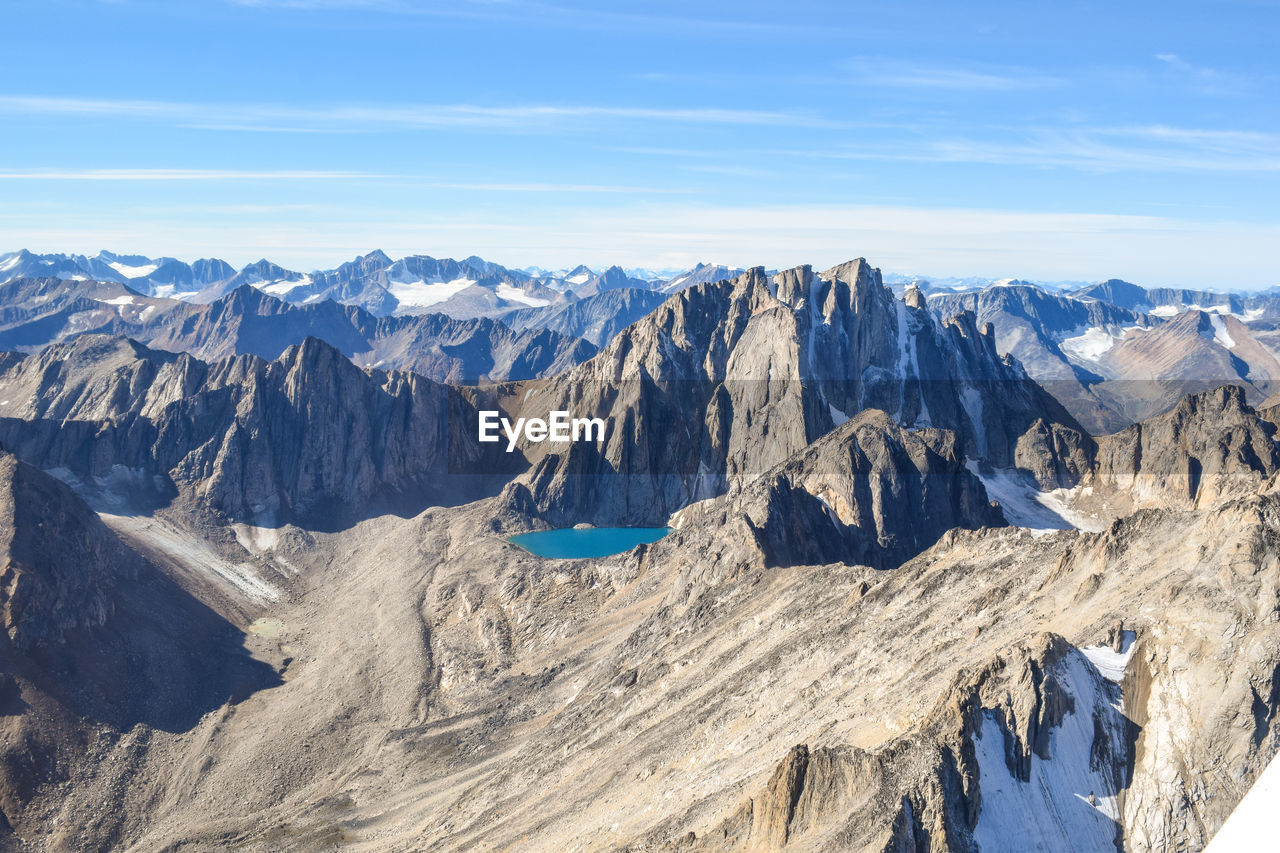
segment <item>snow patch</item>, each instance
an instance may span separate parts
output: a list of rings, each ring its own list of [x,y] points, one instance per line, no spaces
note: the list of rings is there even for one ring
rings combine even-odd
[[[306,275],[297,280],[277,280],[269,283],[261,282],[255,284],[254,286],[266,293],[276,296],[284,296],[296,288],[311,284],[313,279],[310,275]]]
[[[153,288],[153,292],[156,297],[163,298],[169,298],[183,300],[188,300],[197,295],[198,291],[178,291],[175,285],[170,284],[160,285]]]
[[[127,278],[139,278],[147,276],[156,271],[159,265],[155,263],[135,266],[131,266],[120,262],[110,262],[108,266]]]
[[[272,550],[279,543],[279,532],[278,528],[254,526],[242,523],[237,523],[232,525],[237,541],[246,551],[255,554]]]
[[[984,475],[976,461],[971,460],[966,463],[968,470],[981,480],[990,498],[999,502],[1006,520],[1012,525],[1025,528],[1038,535],[1042,535],[1061,530],[1077,529],[1095,533],[1105,529],[1106,524],[1071,509],[1069,503],[1076,490],[1058,489],[1048,492],[1039,491],[1024,475],[1012,470],[993,469]]]
[[[507,283],[499,283],[496,289],[497,294],[500,298],[521,303],[533,307],[543,307],[552,303],[549,300],[532,296]]]
[[[1213,331],[1213,340],[1217,343],[1229,349],[1234,348],[1236,343],[1226,328],[1225,322],[1219,314],[1210,312],[1209,317]]]
[[[576,285],[580,285],[585,283],[592,277],[586,273],[579,273],[579,274],[563,279],[568,283]]]
[[[1099,360],[1120,340],[1124,337],[1123,332],[1116,336],[1101,327],[1090,327],[1083,334],[1064,339],[1061,343],[1061,348],[1070,358],[1094,362]]]
[[[116,306],[123,306],[135,304],[135,300],[133,296],[127,294],[104,300],[97,300],[104,304]]]
[[[1116,651],[1109,646],[1102,645],[1085,647],[1080,650],[1098,670],[1101,675],[1108,680],[1117,684],[1122,681],[1129,661],[1133,653],[1136,633],[1132,631],[1124,631],[1120,652]]]
[[[983,416],[984,408],[981,394],[974,386],[966,384],[959,396],[960,401],[967,414],[974,431],[980,455],[985,455],[987,451],[987,438]]]
[[[979,850],[1030,850],[1049,851],[1114,850],[1119,813],[1118,784],[1112,773],[1121,771],[1093,761],[1095,736],[1111,739],[1110,755],[1124,754],[1123,719],[1114,709],[1120,691],[1099,679],[1079,655],[1071,654],[1054,668],[1054,678],[1073,699],[1074,707],[1050,733],[1048,760],[1033,754],[1030,759],[1030,780],[1025,782],[1010,773],[1005,757],[1007,731],[994,711],[983,711],[982,724],[972,739],[979,768],[980,809],[973,835]]]
[[[256,602],[267,603],[279,600],[281,593],[276,587],[259,576],[252,565],[244,563],[232,563],[218,554],[208,545],[189,533],[180,530],[157,518],[100,513],[101,518],[112,528],[128,536],[141,540],[183,569],[230,587]]]
[[[387,289],[402,307],[414,307],[419,308],[431,306],[447,300],[461,291],[475,284],[474,279],[460,278],[447,282],[428,282],[422,279],[407,281],[389,281]]]
[[[1182,312],[1184,306],[1178,305],[1164,305],[1153,308],[1148,312],[1150,315],[1162,317],[1173,317]]]

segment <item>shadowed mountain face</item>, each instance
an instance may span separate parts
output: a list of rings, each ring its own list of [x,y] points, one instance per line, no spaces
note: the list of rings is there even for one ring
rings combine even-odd
[[[120,285],[45,279],[21,279],[0,286],[0,348],[36,351],[53,342],[91,333],[127,336],[157,349],[189,353],[206,360],[249,354],[272,360],[310,336],[326,341],[361,366],[409,370],[441,382],[526,379],[558,374],[596,353],[593,344],[533,323],[519,331],[493,319],[457,320],[442,314],[379,318],[360,308],[325,301],[294,306],[245,284],[207,305],[144,297]]]
[[[520,459],[474,442],[476,410],[458,391],[411,374],[362,371],[328,345],[310,337],[271,363],[248,355],[206,363],[192,357],[153,351],[126,339],[86,336],[10,363],[0,378],[0,442],[26,461],[45,469],[63,469],[89,486],[124,480],[159,498],[179,493],[231,518],[269,524],[302,517],[325,527],[374,511],[417,511],[430,503],[469,500],[500,484]]]
[[[1172,410],[1100,440],[1094,482],[1126,494],[1135,505],[1189,508],[1216,503],[1226,497],[1241,495],[1257,489],[1280,470],[1280,453],[1276,425],[1247,404],[1243,387],[1225,386],[1184,398]]]
[[[722,556],[735,552],[741,560],[771,566],[815,565],[838,562],[892,569],[934,544],[944,532],[959,527],[1002,526],[1005,522],[997,506],[991,503],[980,480],[966,468],[953,432],[938,429],[904,430],[884,413],[870,408],[805,448],[774,471],[721,498],[698,503],[674,515],[673,527],[718,531],[721,537],[715,548]]]
[[[6,632],[0,639],[0,827],[19,814],[42,786],[73,784],[91,770],[93,752],[138,726],[140,731],[180,732],[190,730],[205,714],[282,683],[274,669],[248,656],[239,630],[123,544],[66,485],[4,453],[0,457],[0,608]]]
[[[1000,467],[1021,467],[1049,487],[1072,484],[1087,467],[1092,444],[1066,411],[1013,361],[998,357],[990,332],[980,332],[969,314],[938,323],[918,300],[898,301],[864,261],[854,261],[818,275],[805,266],[769,277],[757,268],[733,280],[686,289],[617,336],[598,356],[553,381],[513,385],[500,404],[518,416],[540,416],[557,409],[604,418],[608,425],[603,441],[556,451],[546,444],[522,447],[535,468],[510,490],[512,503],[555,524],[580,522],[654,524],[692,501],[713,497],[776,466],[859,411],[877,407],[905,426],[945,426],[953,431],[960,454]],[[1022,453],[1032,442],[1044,452]]]

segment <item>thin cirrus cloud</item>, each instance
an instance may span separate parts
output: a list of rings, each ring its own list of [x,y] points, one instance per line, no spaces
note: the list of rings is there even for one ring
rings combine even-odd
[[[809,114],[781,111],[709,108],[659,108],[624,106],[534,104],[499,106],[468,104],[360,106],[342,105],[316,108],[266,104],[202,104],[166,101],[15,95],[0,95],[0,113],[141,120],[202,129],[334,132],[358,130],[451,128],[528,129],[623,121],[662,121],[681,124],[840,127],[842,123]]]
[[[58,170],[0,170],[0,180],[13,181],[193,181],[274,180],[358,180],[388,178],[393,176],[362,172],[289,170],[275,171],[257,171],[202,169],[62,169]]]
[[[837,37],[846,32],[845,28],[810,24],[780,15],[774,20],[751,20],[745,16],[700,17],[689,15],[636,12],[603,3],[576,6],[525,0],[473,0],[469,2],[441,2],[437,0],[226,0],[228,5],[250,9],[324,13],[345,12],[379,13],[402,16],[465,20],[569,30],[633,31],[640,29],[669,34],[688,31],[721,39],[732,39],[746,35],[765,37],[772,41],[785,37],[828,38]]]
[[[1187,81],[1191,91],[1204,95],[1221,96],[1241,96],[1256,93],[1263,84],[1274,83],[1274,76],[1253,74],[1226,70],[1193,63],[1175,53],[1156,53],[1154,58],[1164,65],[1171,73]]]
[[[843,81],[876,88],[893,89],[919,89],[933,91],[1013,92],[1065,85],[1065,78],[1035,72],[1027,68],[1003,66],[965,67],[958,66],[910,63],[877,57],[853,57],[842,63],[841,67],[848,75]]]
[[[378,181],[393,180],[398,183],[430,188],[505,193],[664,194],[685,194],[693,191],[688,189],[614,184],[557,183],[543,182],[513,182],[499,183],[442,181],[424,176],[348,171],[302,170],[146,169],[92,169],[10,170],[0,169],[0,181],[160,182],[165,181],[190,182],[289,181]]]
[[[1280,171],[1280,135],[1249,131],[1211,130],[1154,125],[1142,126],[1074,128],[989,128],[982,138],[959,136],[914,140],[897,140],[893,146],[846,146],[841,148],[791,151],[791,154],[822,158],[943,163],[966,163],[1043,168],[1066,168],[1090,172],[1196,172],[1267,173]]]

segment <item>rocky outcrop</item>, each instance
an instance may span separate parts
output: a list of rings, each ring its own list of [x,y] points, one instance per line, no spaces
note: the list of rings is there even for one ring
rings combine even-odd
[[[271,363],[247,355],[206,364],[190,356],[156,352],[126,339],[85,336],[14,363],[0,378],[8,416],[0,420],[0,441],[25,460],[44,469],[62,468],[88,485],[105,484],[123,475],[146,486],[157,478],[160,492],[177,490],[234,519],[306,519],[328,526],[370,511],[412,511],[433,502],[454,502],[475,497],[504,480],[522,460],[475,441],[476,409],[458,391],[411,374],[361,370],[328,344],[309,338]]]
[[[962,674],[916,732],[871,751],[848,745],[794,746],[778,763],[764,788],[702,837],[696,832],[670,849],[756,851],[874,849],[888,851],[1021,849],[1106,850],[1121,841],[1118,796],[1131,781],[1133,726],[1113,704],[1122,695],[1119,687],[1107,681],[1080,651],[1057,635],[1045,634],[1006,649],[990,661]]]
[[[138,561],[67,486],[7,453],[0,453],[0,621],[10,643],[20,650],[61,642],[67,630],[101,626],[112,611],[111,588],[137,576]]]
[[[695,545],[696,532],[688,547],[749,560],[754,549],[765,566],[808,565],[838,562],[892,569],[934,543],[947,529],[1003,525],[1004,521],[998,509],[990,504],[980,480],[967,470],[953,433],[938,429],[905,430],[879,410],[867,410],[814,443],[774,471],[721,498],[696,504],[674,515],[672,526],[702,532],[714,542]]]
[[[1172,411],[1130,427],[1100,441],[1094,480],[1099,487],[1123,492],[1135,506],[1195,507],[1252,492],[1280,469],[1280,445],[1275,441],[1276,426],[1246,404],[1244,388],[1229,385],[1186,397]]]

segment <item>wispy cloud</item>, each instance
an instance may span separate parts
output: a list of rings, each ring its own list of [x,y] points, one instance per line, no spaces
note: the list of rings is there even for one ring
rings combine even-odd
[[[837,127],[842,123],[809,114],[781,111],[704,108],[659,108],[636,106],[532,104],[496,106],[471,104],[342,105],[316,107],[264,104],[203,104],[152,100],[102,99],[21,95],[0,95],[0,114],[34,114],[89,118],[134,119],[194,128],[280,131],[343,132],[405,129],[477,128],[482,129],[533,129],[636,121],[696,125],[729,125]]]
[[[442,188],[489,192],[550,193],[630,194],[687,194],[694,191],[682,188],[663,188],[643,186],[587,184],[531,183],[484,183],[428,182],[429,186]]]
[[[69,169],[47,170],[0,170],[0,180],[41,181],[194,181],[281,180],[358,180],[387,178],[392,176],[364,172],[297,170],[269,171],[222,170],[210,169]]]
[[[571,30],[630,31],[640,29],[671,35],[688,31],[715,38],[727,39],[756,36],[775,41],[784,37],[836,38],[847,32],[846,28],[803,23],[780,13],[771,20],[754,19],[745,15],[716,17],[632,11],[615,4],[600,3],[577,6],[531,0],[465,0],[461,2],[442,2],[438,0],[225,0],[230,5],[254,9],[278,9],[306,12],[350,10],[376,12],[411,17],[427,17],[517,24],[539,28]]]
[[[683,188],[612,184],[533,182],[482,182],[444,181],[428,176],[347,171],[303,170],[141,169],[0,169],[0,181],[158,182],[163,181],[193,182],[276,181],[395,181],[399,184],[425,188],[448,189],[480,192],[578,194],[637,194],[650,195],[687,194],[693,191]]]
[[[1066,79],[1020,67],[991,65],[969,66],[911,63],[899,60],[875,57],[854,57],[841,64],[848,73],[848,81],[869,87],[986,92],[1001,92],[1022,91],[1062,85]]]
[[[837,149],[794,150],[792,154],[841,159],[887,160],[939,163],[975,163],[1052,168],[1068,168],[1093,172],[1280,172],[1280,135],[1259,132],[1150,126],[1060,128],[992,128],[981,137],[937,137],[913,140],[897,140],[891,145],[852,145]]]
[[[1214,96],[1237,96],[1251,93],[1256,90],[1261,79],[1255,75],[1223,70],[1193,63],[1174,53],[1157,53],[1154,58],[1165,65],[1171,72],[1188,83],[1190,89],[1199,94]]]

